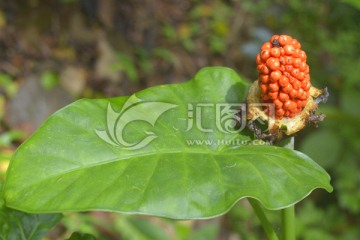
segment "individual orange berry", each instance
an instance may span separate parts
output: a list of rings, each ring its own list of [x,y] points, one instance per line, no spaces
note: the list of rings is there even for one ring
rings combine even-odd
[[[279,85],[282,87],[286,87],[289,83],[289,81],[287,77],[285,76],[281,76],[279,80]]]
[[[296,68],[299,68],[301,64],[301,59],[299,58],[294,58],[293,66]]]
[[[297,48],[295,48],[293,55],[293,57],[297,58],[301,58],[300,57],[301,50]]]
[[[279,100],[283,102],[284,102],[288,100],[289,100],[289,95],[285,93],[280,92],[279,95]]]
[[[273,46],[274,44],[275,39],[277,41],[278,41],[279,35],[274,35],[270,38],[270,42]]]
[[[275,100],[273,99],[276,99],[278,96],[278,92],[270,92],[268,93],[269,99]]]
[[[260,70],[261,73],[264,74],[269,74],[270,72],[269,68],[267,66],[263,65]]]
[[[291,45],[292,45],[296,48],[298,49],[301,48],[301,44],[295,39],[293,38],[291,41]]]
[[[285,111],[281,108],[280,108],[276,110],[275,113],[276,117],[281,118],[285,113]]]
[[[302,107],[301,103],[302,105],[301,101],[303,100],[298,99],[294,99],[296,100],[293,100],[296,104],[297,109],[301,109]]]
[[[266,94],[268,90],[268,85],[266,84],[260,84],[260,86],[262,93]]]
[[[271,58],[267,59],[266,64],[272,71],[278,70],[280,66],[280,63],[278,59],[273,57],[269,57]]]
[[[291,65],[285,65],[285,71],[291,73],[292,69],[293,71],[293,66]]]
[[[282,91],[285,93],[289,94],[292,89],[293,89],[291,84],[286,85],[288,86],[282,88]]]
[[[270,74],[270,81],[275,82],[277,82],[281,77],[282,76],[281,71],[277,70],[276,71],[272,71]]]
[[[302,92],[302,93],[298,95],[298,98],[301,100],[306,100],[308,97],[305,91]]]
[[[292,40],[290,36],[284,35],[280,35],[278,40],[280,45],[283,46],[291,43],[291,39]]]
[[[289,78],[291,77],[291,74],[289,72],[285,71],[284,73],[283,71],[283,75]]]
[[[307,67],[307,66],[306,62],[302,61],[299,67],[299,69],[301,72],[305,72],[305,71]]]
[[[290,73],[294,78],[298,78],[299,72],[300,72],[299,69],[295,68],[293,68]]]
[[[283,106],[283,101],[282,103],[279,99],[275,99],[273,102],[275,104],[275,108],[279,109],[280,108]]]
[[[272,92],[278,92],[279,88],[279,85],[276,83],[271,83],[267,86],[269,86],[269,91]]]
[[[293,57],[289,56],[285,56],[285,64],[290,65],[294,64],[293,63]]]
[[[270,56],[270,50],[268,49],[266,49],[262,51],[261,52],[260,54],[261,60],[265,62]]]
[[[298,96],[302,96],[304,94],[304,90],[301,88],[299,89],[298,90]]]
[[[283,48],[281,46],[280,51],[280,55],[283,56],[285,55],[285,52]]]
[[[299,80],[295,80],[293,84],[292,83],[293,89],[297,90],[301,88],[301,82]]]
[[[307,103],[307,101],[305,100],[301,100],[301,107],[305,107]]]
[[[297,104],[293,101],[292,100],[289,111],[292,113],[296,113],[297,111]]]
[[[294,113],[290,112],[288,117],[290,118],[294,118],[292,117],[296,116],[296,113]]]
[[[261,50],[270,49],[272,46],[270,42],[266,42],[261,46]]]
[[[288,117],[293,117],[297,115],[298,111],[297,107],[290,109],[290,116]]]
[[[300,71],[297,78],[301,81],[303,81],[305,78],[305,73]]]
[[[301,50],[300,52],[300,56],[299,57],[302,61],[306,61],[307,57],[306,53],[304,52],[306,51]]]
[[[290,84],[294,84],[294,83],[296,80],[294,77],[290,76],[289,78],[289,82]]]
[[[272,57],[279,58],[281,54],[280,53],[280,48],[275,47],[270,50],[270,54]]]
[[[260,55],[261,54],[257,54],[256,57],[256,62],[257,64],[261,64],[262,62]]]
[[[309,91],[311,87],[311,83],[310,82],[306,82],[306,84],[303,88],[303,86],[301,86],[304,91]]]
[[[268,83],[269,81],[269,75],[261,74],[260,74],[259,78],[261,83]]]
[[[284,102],[283,109],[286,110],[290,110],[290,109],[292,106],[292,101],[290,100],[288,100]]]
[[[286,45],[282,48],[284,48],[285,54],[290,56],[294,53],[295,49],[294,46],[290,45]]]
[[[310,78],[309,74],[305,74],[305,78],[304,81],[309,82],[310,82]]]
[[[298,91],[294,89],[292,89],[289,94],[290,98],[294,99],[295,98],[297,97],[298,93]]]
[[[309,81],[305,79],[302,81],[301,82],[301,88],[303,88],[304,89]]]
[[[280,56],[279,59],[279,61],[281,65],[285,65],[285,58],[282,56]]]

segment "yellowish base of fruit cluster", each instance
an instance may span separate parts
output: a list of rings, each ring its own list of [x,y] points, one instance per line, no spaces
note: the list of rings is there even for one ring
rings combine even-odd
[[[259,119],[268,123],[268,129],[270,134],[282,134],[291,135],[299,131],[305,127],[310,115],[314,111],[318,108],[318,104],[313,100],[320,96],[324,91],[313,87],[310,88],[310,95],[307,100],[307,104],[301,112],[292,118],[288,118],[276,119],[275,116],[268,116],[267,112],[264,111],[260,103],[260,94],[261,92],[257,79],[252,85],[249,90],[247,101],[248,105],[247,114],[247,120],[255,120]]]

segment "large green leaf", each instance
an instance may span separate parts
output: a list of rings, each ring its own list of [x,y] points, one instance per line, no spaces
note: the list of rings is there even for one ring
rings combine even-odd
[[[252,197],[258,199],[267,209],[280,209],[296,203],[308,195],[314,188],[324,188],[331,192],[328,174],[314,162],[302,153],[274,146],[253,146],[248,144],[252,137],[244,131],[235,131],[243,126],[236,126],[239,108],[244,110],[244,106],[238,104],[244,101],[248,86],[233,70],[221,67],[203,68],[190,82],[148,88],[130,97],[78,101],[57,112],[45,122],[41,128],[17,150],[8,170],[4,194],[7,206],[29,212],[51,212],[100,210],[148,214],[178,219],[206,218],[225,213],[239,198]]]

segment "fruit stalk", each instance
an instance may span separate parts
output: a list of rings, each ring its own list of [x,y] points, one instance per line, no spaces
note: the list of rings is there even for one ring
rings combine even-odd
[[[295,240],[295,207],[294,205],[287,208],[281,210],[282,228],[282,239],[287,240]]]
[[[281,210],[281,214],[282,232],[282,239],[287,240],[295,240],[296,233],[295,232],[295,205],[293,205],[288,207]],[[279,146],[293,150],[294,150],[294,137],[290,137],[285,139],[278,144]]]

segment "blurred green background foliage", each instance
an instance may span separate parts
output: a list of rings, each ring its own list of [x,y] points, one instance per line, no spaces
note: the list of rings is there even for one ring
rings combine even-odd
[[[360,239],[360,104],[360,0],[319,0],[262,1],[254,0],[186,0],[144,0],[48,0],[15,0],[0,2],[0,183],[4,180],[5,171],[15,149],[53,112],[74,100],[85,97],[90,98],[111,97],[130,94],[146,87],[189,80],[201,67],[218,65],[231,67],[251,82],[257,78],[255,57],[262,43],[268,40],[271,35],[284,33],[298,39],[307,53],[312,83],[319,88],[328,86],[330,94],[329,102],[319,109],[328,116],[318,127],[312,125],[296,136],[296,148],[310,156],[330,173],[335,191],[330,194],[322,190],[317,190],[295,207],[298,215],[297,232],[299,239]],[[101,239],[266,239],[263,230],[246,200],[241,200],[227,215],[210,220],[177,222],[165,219],[95,212],[66,214],[62,221],[47,235],[45,239],[66,239],[74,232],[73,239],[90,234]],[[279,213],[269,212],[270,217],[279,229],[280,225]]]

